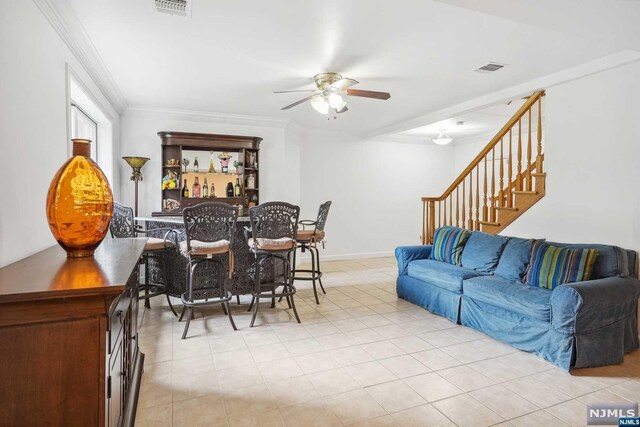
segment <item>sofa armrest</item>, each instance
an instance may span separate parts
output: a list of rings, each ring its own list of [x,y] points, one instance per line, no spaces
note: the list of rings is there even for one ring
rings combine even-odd
[[[601,279],[572,283],[561,285],[554,289],[550,301],[551,306],[552,326],[556,329],[572,333],[587,333],[609,325],[626,318],[631,315],[635,316],[640,295],[640,281],[630,277],[619,277],[615,276]]]
[[[432,249],[432,245],[421,245],[417,246],[404,246],[396,248],[395,255],[397,259],[398,269],[398,274],[402,275],[406,274],[408,265],[410,261],[421,259],[428,259],[431,253]]]

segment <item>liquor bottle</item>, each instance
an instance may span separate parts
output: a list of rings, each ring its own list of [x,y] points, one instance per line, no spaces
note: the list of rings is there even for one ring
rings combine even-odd
[[[211,185],[209,197],[211,198],[215,198],[215,185],[213,181]]]
[[[201,197],[201,188],[198,177],[196,176],[194,180],[194,183],[192,187],[192,197],[197,198]]]
[[[189,198],[189,191],[187,183],[187,179],[184,179],[184,183],[182,191],[182,197],[185,198]]]
[[[196,155],[195,159],[193,167],[194,165],[194,172],[197,173],[198,173],[199,169],[199,165],[198,160]]]
[[[235,192],[235,197],[240,197],[241,195],[241,187],[239,183],[239,178],[236,179]]]
[[[230,198],[234,196],[234,187],[232,183],[233,182],[228,182],[227,186],[226,187],[226,196]]]
[[[209,196],[208,192],[209,190],[207,182],[207,178],[205,176],[204,181],[204,183],[202,189],[202,197],[206,198],[207,197]]]

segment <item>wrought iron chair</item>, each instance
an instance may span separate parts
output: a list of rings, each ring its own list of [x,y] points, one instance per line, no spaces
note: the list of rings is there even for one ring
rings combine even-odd
[[[223,311],[228,316],[233,329],[237,330],[230,310],[229,301],[233,298],[230,289],[230,279],[233,272],[233,255],[232,248],[238,214],[238,208],[224,203],[214,202],[209,202],[196,205],[192,207],[184,208],[183,212],[186,240],[180,243],[180,249],[189,259],[187,267],[187,290],[181,297],[183,305],[180,322],[186,313],[186,324],[183,332],[182,339],[186,337],[193,313],[193,308],[210,305],[221,304]],[[196,275],[198,280],[193,280]]]
[[[293,272],[294,280],[299,280],[312,281],[316,304],[320,304],[316,287],[316,281],[318,282],[323,293],[326,294],[321,280],[322,274],[320,267],[320,262],[318,244],[322,244],[324,249],[325,235],[324,229],[329,211],[332,201],[327,201],[320,206],[316,221],[308,220],[302,220],[298,222],[302,226],[302,230],[298,229],[296,237],[297,246],[303,253],[308,250],[311,256],[311,269],[296,269],[296,254],[294,251],[293,260]]]
[[[162,283],[152,283],[151,278],[150,261],[152,260],[159,265],[161,271],[162,279],[167,280],[167,271],[164,256],[167,252],[177,250],[178,246],[178,236],[175,230],[167,228],[160,228],[147,231],[139,227],[135,222],[132,208],[114,202],[114,210],[112,219],[110,225],[110,233],[113,238],[127,238],[138,237],[141,235],[164,233],[164,238],[150,237],[149,236],[139,263],[144,265],[145,276],[144,283],[141,283],[139,289],[144,291],[144,296],[139,296],[139,299],[144,299],[144,304],[145,308],[150,309],[150,304],[149,299],[160,295],[165,295],[169,306],[176,317],[177,315],[167,292],[166,285]]]
[[[296,248],[295,236],[297,231],[299,214],[299,207],[283,202],[269,202],[249,208],[250,228],[245,228],[245,234],[249,247],[255,258],[253,271],[254,285],[249,312],[253,307],[253,314],[250,326],[253,327],[258,311],[260,299],[268,298],[272,300],[271,308],[275,307],[275,298],[286,298],[288,305],[292,310],[298,323],[301,322],[296,309],[294,299],[295,289],[290,259]],[[283,266],[282,281],[278,281],[278,275],[274,274],[273,283],[262,283],[262,264],[268,260],[280,260]],[[278,292],[279,287],[283,288]]]

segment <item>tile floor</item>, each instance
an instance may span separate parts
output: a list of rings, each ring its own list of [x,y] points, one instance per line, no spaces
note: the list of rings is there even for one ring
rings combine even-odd
[[[356,261],[325,262],[323,266],[326,293],[317,307],[308,282],[299,282],[296,303],[303,323],[297,325],[283,305],[271,310],[266,302],[262,304],[255,328],[249,328],[248,298],[240,306],[232,305],[239,331],[233,331],[219,307],[199,313],[191,325],[188,339],[180,340],[183,327],[157,297],[141,317],[140,345],[146,357],[142,388],[138,405],[137,426],[434,426],[548,426],[585,425],[588,402],[640,401],[640,350],[626,356],[624,365],[579,370],[570,375],[534,356],[521,352],[470,329],[459,326],[395,296],[396,265],[392,257]]]

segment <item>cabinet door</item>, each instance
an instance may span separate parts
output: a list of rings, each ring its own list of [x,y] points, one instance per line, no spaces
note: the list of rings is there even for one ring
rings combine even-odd
[[[123,346],[123,341],[119,340],[114,347],[114,351],[109,359],[109,374],[107,378],[107,425],[110,427],[116,427],[120,425],[123,411],[123,404],[124,394],[123,389],[124,385]]]

